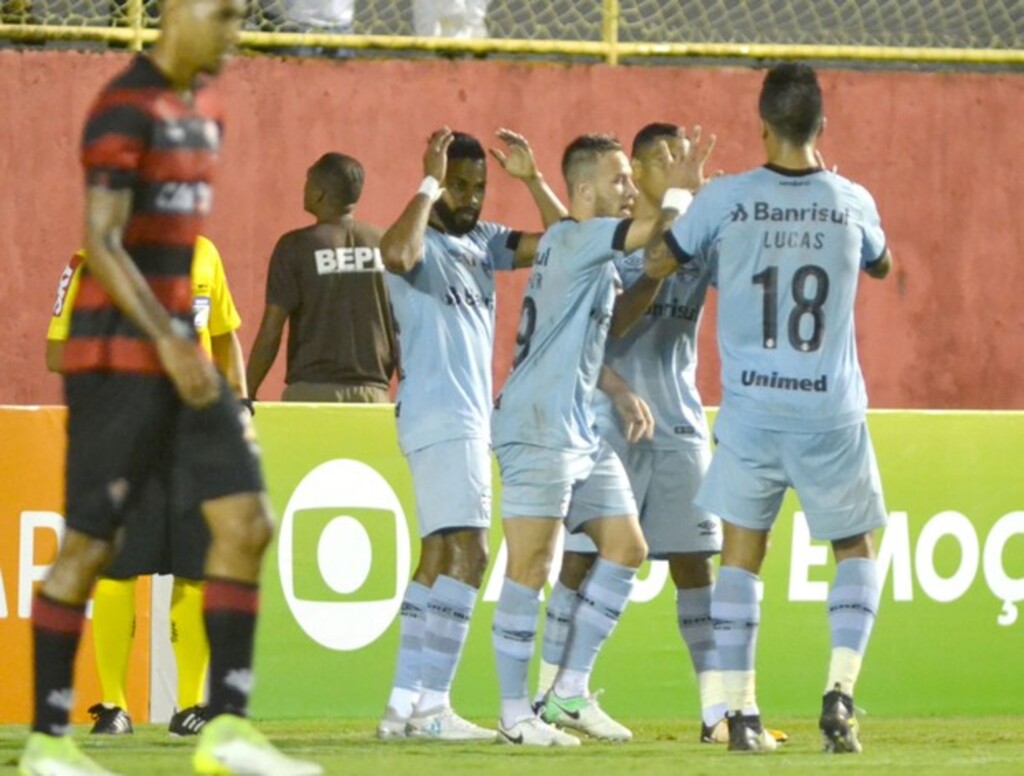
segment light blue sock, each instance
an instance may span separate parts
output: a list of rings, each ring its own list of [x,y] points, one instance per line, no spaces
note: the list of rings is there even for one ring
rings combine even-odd
[[[699,588],[683,588],[676,591],[677,624],[681,636],[687,646],[699,685],[703,723],[710,727],[723,718],[728,710],[724,695],[711,613],[712,585]]]
[[[426,622],[426,605],[430,595],[430,588],[412,580],[408,586],[401,604],[400,615],[400,640],[392,691],[389,705],[402,716],[409,716],[421,689],[421,665],[423,638]]]
[[[842,693],[852,696],[861,668],[862,661],[872,630],[879,604],[880,594],[876,563],[873,559],[859,558],[849,558],[837,564],[836,574],[828,599],[832,646],[826,693],[838,688]]]
[[[716,650],[713,623],[711,616],[711,604],[712,586],[699,588],[676,589],[677,624],[680,634],[688,648],[696,674],[719,669]]]
[[[494,616],[492,631],[492,641],[495,653],[501,697],[505,701],[522,701],[529,710],[528,693],[528,672],[536,638],[540,605],[539,592],[506,578],[503,584]]]
[[[755,693],[754,672],[757,636],[760,616],[760,607],[757,596],[758,577],[742,569],[734,567],[722,567],[712,593],[711,613],[714,625],[715,644],[721,669],[726,702],[730,711],[740,711],[745,714],[759,714]]]
[[[559,581],[553,587],[546,605],[545,622],[542,643],[542,657],[545,662],[555,665],[561,665],[564,657],[572,619],[578,600],[577,591],[568,588]]]
[[[598,558],[582,585],[578,595],[579,600],[572,618],[570,635],[561,670],[555,684],[555,692],[561,697],[572,697],[589,693],[587,683],[600,650],[614,629],[628,601],[636,574],[636,569],[616,564],[602,558]]]
[[[880,592],[876,563],[873,559],[852,558],[842,561],[837,565],[835,578],[828,597],[828,606],[832,648],[844,647],[863,655],[870,637],[879,604]]]
[[[455,673],[468,633],[470,620],[477,596],[477,590],[471,586],[448,576],[442,575],[437,577],[426,606],[426,623],[423,638],[421,677],[424,692],[447,694],[451,687]]]

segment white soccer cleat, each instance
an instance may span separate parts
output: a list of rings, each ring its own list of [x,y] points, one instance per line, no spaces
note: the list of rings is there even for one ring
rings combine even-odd
[[[63,736],[50,736],[43,733],[32,733],[29,737],[24,751],[18,762],[18,773],[22,776],[117,776],[113,772],[106,770],[82,752],[70,737]]]
[[[408,719],[407,736],[414,739],[459,742],[479,742],[494,741],[496,737],[495,731],[483,728],[463,718],[447,706],[423,714],[416,712]]]
[[[601,709],[597,701],[597,695],[580,696],[569,698],[561,698],[552,690],[547,696],[541,715],[544,721],[561,727],[581,732],[595,739],[614,742],[626,742],[632,740],[633,734],[629,729],[613,719]]]
[[[233,715],[221,714],[205,725],[199,735],[199,743],[193,758],[194,773],[218,776],[321,776],[323,769],[318,764],[289,757],[277,749],[258,732],[248,720]]]
[[[505,728],[500,718],[498,724],[498,740],[505,744],[529,746],[550,747],[574,747],[580,745],[580,740],[535,716],[531,716],[517,722],[509,728]]]
[[[379,720],[376,731],[376,735],[378,739],[385,741],[403,740],[408,738],[408,726],[409,718],[400,716],[392,707],[388,706],[383,717]]]

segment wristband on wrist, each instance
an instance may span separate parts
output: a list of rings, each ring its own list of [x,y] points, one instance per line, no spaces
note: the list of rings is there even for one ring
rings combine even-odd
[[[663,196],[662,205],[662,209],[670,209],[677,210],[681,215],[686,212],[693,200],[693,195],[689,190],[678,188],[668,188]]]
[[[416,194],[421,194],[426,195],[431,203],[435,203],[441,194],[442,190],[440,182],[431,175],[427,175],[423,180]]]

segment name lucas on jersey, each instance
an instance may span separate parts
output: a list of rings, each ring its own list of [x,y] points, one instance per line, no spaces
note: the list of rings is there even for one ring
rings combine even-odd
[[[743,370],[741,376],[742,386],[765,387],[783,390],[811,392],[828,392],[827,375],[821,375],[818,379],[808,378],[798,378],[782,376],[773,371],[770,375],[759,373],[755,370]]]

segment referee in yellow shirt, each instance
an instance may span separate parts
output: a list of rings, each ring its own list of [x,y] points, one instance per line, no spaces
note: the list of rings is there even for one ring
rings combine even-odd
[[[124,734],[134,732],[127,707],[125,684],[135,621],[135,582],[138,575],[174,574],[170,616],[172,642],[178,672],[178,709],[170,721],[169,732],[176,735],[195,735],[205,723],[203,702],[210,653],[203,624],[201,578],[209,535],[198,504],[181,504],[162,482],[151,481],[135,501],[134,513],[151,511],[164,516],[163,524],[149,516],[145,530],[127,531],[125,544],[94,589],[93,634],[103,700],[89,709],[95,721],[92,734]],[[252,411],[247,395],[242,349],[236,333],[242,323],[228,287],[220,255],[212,242],[201,236],[196,242],[191,275],[195,326],[199,341],[242,402]],[[80,273],[86,258],[83,250],[74,255],[61,276],[47,338],[46,363],[49,370],[60,373],[64,342],[68,337]],[[132,512],[125,519],[130,524]]]

